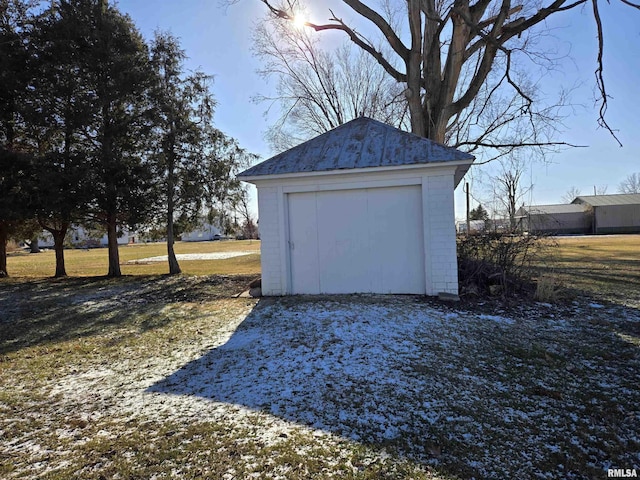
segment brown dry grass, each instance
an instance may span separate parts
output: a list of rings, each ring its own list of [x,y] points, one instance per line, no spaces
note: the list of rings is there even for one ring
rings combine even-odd
[[[260,273],[260,242],[255,240],[233,241],[197,242],[176,242],[175,247],[176,254],[225,252],[232,251],[255,251],[256,255],[250,255],[221,260],[179,261],[183,273],[197,275],[219,274],[226,275],[232,274],[249,275]],[[166,255],[166,243],[151,243],[147,244],[124,245],[119,248],[121,266],[123,275],[152,275],[168,273],[168,266],[166,262],[139,264],[130,264],[129,262],[153,256]],[[108,269],[107,248],[88,249],[65,249],[65,260],[66,268],[68,276],[101,276],[106,274]],[[7,268],[11,277],[22,277],[39,278],[52,276],[55,269],[55,255],[51,249],[38,254],[30,254],[21,252],[9,255]]]
[[[349,314],[368,303],[379,318],[374,334],[420,314],[431,318],[421,330],[408,330],[394,341],[409,337],[418,350],[404,349],[405,354],[389,358],[401,377],[419,379],[432,374],[424,389],[397,389],[399,401],[392,395],[376,398],[393,421],[404,421],[410,433],[392,443],[357,441],[336,435],[337,418],[320,437],[297,423],[264,411],[239,410],[235,404],[224,405],[224,415],[199,421],[200,409],[191,416],[153,416],[146,403],[128,411],[116,407],[145,387],[141,383],[163,371],[162,377],[209,351],[237,325],[257,301],[231,297],[245,288],[251,278],[238,276],[142,276],[152,268],[165,273],[167,264],[123,266],[123,279],[89,278],[47,279],[53,270],[52,252],[43,254],[11,256],[9,273],[35,276],[0,281],[0,345],[0,430],[4,448],[0,452],[0,478],[86,479],[171,477],[194,478],[305,478],[399,479],[506,478],[544,476],[558,478],[601,478],[604,463],[627,466],[639,448],[637,411],[640,333],[638,308],[594,307],[586,301],[560,311],[544,306],[525,307],[513,320],[500,310],[482,316],[439,304],[434,312],[427,302],[410,297],[288,298],[276,300],[277,310],[255,312],[265,332],[281,331],[277,337],[299,348],[307,337],[309,349],[299,349],[303,358],[348,358],[334,344],[315,342],[328,322],[361,327],[361,314]],[[544,274],[578,290],[614,300],[640,294],[640,236],[560,238],[554,265],[544,266]],[[328,399],[329,412],[338,411],[340,398],[349,398],[347,408],[371,406],[372,378],[354,384],[344,372],[336,377],[341,395]],[[106,250],[68,250],[69,273],[76,276],[103,275],[106,270]],[[225,260],[181,262],[187,274],[197,269],[259,270],[259,254]],[[178,254],[258,249],[259,242],[214,242],[177,245]],[[122,247],[122,262],[164,254],[165,244]],[[166,401],[187,412],[188,395],[166,395]],[[268,425],[279,425],[283,433],[264,440]],[[298,320],[334,310],[310,324]],[[84,389],[59,390],[69,382]],[[290,370],[284,368],[280,382],[288,381]],[[249,335],[244,339],[259,343],[260,337]],[[426,458],[437,459],[437,470]]]
[[[612,235],[606,236],[557,237],[558,248],[554,249],[553,257],[549,263],[544,267],[545,273],[552,275],[568,289],[578,292],[582,292],[612,301],[635,302],[640,302],[640,235]]]

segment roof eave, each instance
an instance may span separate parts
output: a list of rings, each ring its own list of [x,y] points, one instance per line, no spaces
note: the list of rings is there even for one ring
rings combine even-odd
[[[405,165],[382,166],[378,167],[352,168],[338,169],[322,171],[312,171],[276,174],[254,175],[245,176],[242,172],[236,177],[244,182],[253,183],[270,180],[302,178],[348,174],[371,173],[375,172],[396,171],[404,171],[434,168],[439,167],[456,167],[456,186],[464,175],[468,170],[475,159],[473,156],[471,159],[458,160],[452,160]],[[460,171],[460,178],[457,177]]]

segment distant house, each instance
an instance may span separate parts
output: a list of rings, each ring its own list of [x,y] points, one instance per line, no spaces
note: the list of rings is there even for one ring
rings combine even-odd
[[[612,195],[578,196],[573,200],[572,204],[577,205],[584,205],[592,208],[593,212],[592,233],[640,233],[640,194],[614,194]]]
[[[66,238],[68,243],[75,247],[104,247],[108,245],[108,237],[106,233],[102,235],[87,230],[80,226],[71,226],[68,231]],[[44,230],[39,237],[39,246],[46,248],[54,248],[54,241],[52,236],[48,231]],[[121,235],[117,241],[119,245],[124,245],[137,242],[135,233],[123,230]]]
[[[215,239],[219,239],[222,233],[219,227],[206,223],[197,229],[190,232],[186,232],[181,235],[182,241],[189,242],[206,241],[210,241]]]
[[[549,234],[582,234],[591,233],[592,229],[592,221],[591,210],[588,205],[580,204],[553,204],[551,205],[523,206],[516,213],[519,229],[526,232]]]

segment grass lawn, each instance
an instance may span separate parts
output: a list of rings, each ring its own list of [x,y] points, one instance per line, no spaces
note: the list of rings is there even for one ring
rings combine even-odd
[[[562,286],[578,293],[585,292],[603,299],[640,305],[640,235],[613,235],[609,236],[591,236],[557,237],[558,248],[553,249],[551,261],[544,269],[546,273],[556,278]]]
[[[396,455],[380,454],[380,449],[334,435],[294,425],[267,413],[234,404],[210,402],[206,405],[189,403],[189,396],[145,392],[150,387],[191,361],[224,344],[257,304],[258,300],[231,297],[245,288],[251,277],[189,276],[175,277],[133,276],[115,280],[100,278],[14,280],[0,283],[0,402],[0,478],[52,479],[157,478],[166,477],[215,479],[274,478],[435,478],[422,466]]]
[[[176,242],[175,249],[177,254],[211,253],[220,252],[256,252],[251,255],[241,256],[223,260],[184,260],[179,262],[184,273],[197,275],[210,274],[260,274],[260,261],[259,256],[260,242],[255,240],[231,241],[193,242]],[[133,263],[141,259],[167,254],[165,243],[122,245],[119,249],[121,268],[123,275],[151,275],[168,273],[168,262],[153,262]],[[68,276],[99,276],[106,275],[108,268],[108,255],[106,247],[86,250],[80,249],[65,249],[65,264]],[[55,257],[53,249],[37,254],[31,254],[22,252],[9,254],[7,268],[11,277],[43,277],[52,276],[55,270]]]
[[[235,298],[260,271],[257,253],[226,260],[180,261],[186,276],[165,276],[166,264],[126,263],[166,253],[163,244],[121,247],[124,278],[98,278],[106,272],[106,249],[66,251],[70,278],[51,280],[52,252],[36,255],[21,254],[8,258],[11,277],[0,282],[0,478],[51,479],[162,478],[243,479],[248,478],[325,479],[606,478],[608,468],[640,468],[640,284],[640,236],[560,238],[555,263],[544,271],[573,289],[570,302],[557,306],[535,303],[502,308],[491,305],[447,305],[415,296],[361,296],[261,299]],[[259,250],[259,242],[177,243],[179,254]]]

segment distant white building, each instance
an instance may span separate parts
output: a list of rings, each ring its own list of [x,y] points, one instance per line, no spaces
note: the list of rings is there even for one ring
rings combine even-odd
[[[100,236],[92,232],[88,231],[81,226],[71,226],[67,233],[67,242],[76,247],[104,247],[108,245],[108,237],[106,233]],[[39,237],[39,246],[45,248],[54,248],[54,241],[52,236],[48,231],[44,230]],[[117,240],[119,245],[124,245],[136,242],[136,233],[124,229],[122,234]]]
[[[220,239],[222,233],[219,227],[213,225],[208,223],[206,223],[197,229],[187,233],[183,233],[181,236],[182,241],[188,242],[207,241],[216,240]]]
[[[471,233],[484,231],[487,227],[488,222],[484,220],[470,220],[469,225]],[[456,224],[457,233],[467,233],[467,221],[458,221]]]

